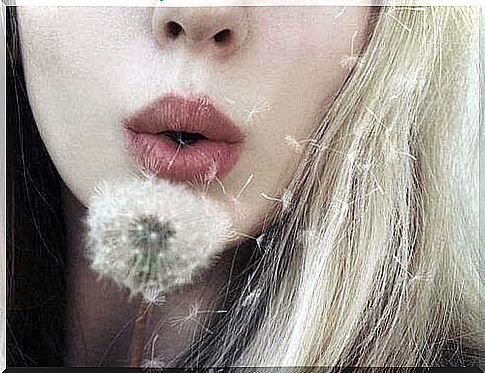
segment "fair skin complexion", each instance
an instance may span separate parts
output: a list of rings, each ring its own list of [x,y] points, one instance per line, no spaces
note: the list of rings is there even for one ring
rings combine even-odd
[[[169,91],[181,95],[204,94],[235,123],[245,136],[244,149],[237,164],[221,181],[204,187],[194,186],[230,214],[241,238],[257,235],[268,213],[282,196],[301,155],[297,148],[305,145],[349,72],[347,60],[362,47],[368,27],[369,7],[321,7],[215,8],[82,8],[24,7],[18,9],[24,67],[31,106],[42,137],[56,166],[68,189],[64,196],[70,249],[69,268],[70,283],[67,322],[69,345],[69,366],[99,365],[108,349],[102,365],[127,365],[129,328],[110,346],[115,336],[134,315],[136,304],[107,279],[99,279],[90,269],[84,257],[82,221],[94,186],[100,181],[122,179],[141,171],[125,151],[121,130],[122,119]],[[150,331],[159,322],[163,323],[163,333],[158,333],[155,350],[167,363],[187,348],[197,324],[193,323],[182,330],[172,321],[189,313],[196,302],[202,310],[211,310],[210,302],[221,284],[228,283],[235,246],[229,247],[212,270],[195,283],[167,297],[167,302],[156,310],[150,321]],[[167,39],[164,27],[169,21],[183,25],[184,33],[175,41]],[[228,28],[233,36],[221,45],[216,45],[212,36]]]

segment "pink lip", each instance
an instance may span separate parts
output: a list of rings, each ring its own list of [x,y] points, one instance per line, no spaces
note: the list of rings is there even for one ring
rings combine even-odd
[[[184,98],[174,95],[168,95],[156,100],[124,120],[123,124],[126,141],[126,146],[130,155],[140,167],[158,176],[176,181],[204,182],[211,181],[216,177],[220,179],[227,175],[238,161],[244,140],[244,135],[227,116],[216,109],[207,97]],[[205,137],[193,143],[183,146],[165,134],[166,131],[183,132],[201,135]]]

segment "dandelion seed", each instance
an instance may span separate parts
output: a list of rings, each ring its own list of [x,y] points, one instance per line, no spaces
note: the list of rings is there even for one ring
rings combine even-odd
[[[359,56],[355,55],[354,49],[354,45],[356,37],[357,37],[358,31],[355,31],[352,37],[351,42],[351,49],[350,56],[344,57],[346,58],[342,59],[340,63],[342,67],[348,70],[350,70],[359,62],[360,58]]]
[[[256,243],[259,250],[261,253],[263,246],[263,241],[265,237],[265,234],[262,234],[258,236],[256,240]]]
[[[247,238],[254,240],[255,240],[257,239],[253,236],[246,234],[242,232],[236,232],[236,235],[239,236]]]
[[[384,125],[383,123],[377,115],[373,110],[366,106],[365,105],[366,110],[374,119],[386,132],[386,134],[389,134],[392,130],[392,129]]]
[[[219,178],[216,175],[215,179],[219,186],[220,186],[222,192],[226,197],[227,195],[227,193],[225,187]]]
[[[293,193],[289,190],[288,190],[283,194],[282,201],[282,210],[285,211],[288,209],[292,202],[293,197]]]
[[[218,167],[216,163],[213,161],[212,160],[211,165],[205,176],[205,182],[208,183],[212,183],[215,179],[218,171]]]
[[[408,26],[406,25],[390,12],[388,12],[387,15],[388,16],[390,17],[406,30],[408,32],[412,31],[412,29]]]
[[[151,347],[151,358],[144,361],[142,365],[142,368],[147,369],[157,369],[164,368],[168,366],[166,362],[160,357],[162,356],[155,356],[155,346],[158,340],[159,336],[155,335],[152,340]]]
[[[347,200],[337,199],[338,198],[334,199],[331,202],[332,207],[337,210],[336,212],[340,214],[345,214],[350,208],[351,204],[352,204],[356,201],[352,200]]]
[[[397,154],[400,154],[413,160],[415,161],[418,159],[415,156],[409,153],[401,151],[396,151]]]
[[[172,317],[172,325],[177,326],[182,330],[183,329],[187,330],[190,325],[203,328],[207,332],[212,333],[212,331],[203,325],[198,318],[198,314],[215,313],[220,313],[227,312],[226,310],[214,311],[200,311],[200,303],[194,303],[190,305],[187,315],[176,317]]]
[[[270,201],[279,202],[283,201],[280,198],[272,197],[268,195],[265,193],[261,193],[260,195],[264,198]]]
[[[234,199],[237,202],[242,194],[252,181],[254,176],[252,173],[248,178],[246,182],[241,189]]]
[[[290,135],[286,135],[284,138],[285,142],[290,146],[293,151],[299,154],[301,154],[303,151],[303,147],[300,142],[298,142],[295,138]]]
[[[401,268],[409,277],[409,278],[413,278],[413,276],[409,271],[407,267],[401,262],[397,256],[393,254],[393,258],[394,258]]]
[[[413,7],[408,7],[402,6],[404,7],[399,7],[404,10],[419,11],[425,11],[427,10],[426,7],[419,7],[421,6]]]
[[[160,306],[166,303],[166,299],[164,295],[160,294],[158,290],[156,289],[157,288],[153,289],[150,288],[145,291],[145,298],[146,302],[155,306]]]
[[[250,292],[244,299],[241,305],[242,307],[246,307],[248,306],[255,301],[259,297],[261,293],[261,289],[258,288]]]
[[[244,124],[248,125],[253,120],[254,116],[263,112],[268,111],[270,110],[271,106],[269,102],[268,101],[264,101],[261,105],[257,106],[256,106],[248,111],[248,114]]]
[[[168,164],[166,169],[167,171],[170,170],[173,165],[174,162],[180,151],[182,147],[182,144],[180,143],[177,148]],[[150,167],[152,168],[147,168],[150,169],[158,169],[154,166]]]
[[[353,151],[352,151],[348,153],[346,157],[349,162],[349,163],[353,163],[357,160],[357,156],[355,152]]]
[[[369,162],[365,162],[367,163],[362,163],[360,166],[363,170],[367,172],[370,171],[372,164]]]
[[[167,363],[165,361],[158,357],[156,357],[154,358],[145,360],[141,367],[144,369],[158,369],[167,367]]]
[[[425,273],[418,275],[414,275],[411,279],[412,282],[424,281],[424,282],[432,280],[433,276],[431,273]]]
[[[365,194],[361,197],[358,199],[361,200],[365,199],[378,192],[383,193],[383,190],[378,186]]]
[[[246,126],[250,124],[255,116],[260,113],[270,110],[271,106],[270,102],[261,98],[259,100],[256,104],[252,105],[247,105],[241,106],[234,100],[224,96],[224,100],[235,106],[247,115],[245,121]]]
[[[356,64],[360,62],[360,57],[358,56],[345,56],[340,62],[341,67],[347,70],[352,70],[352,69]]]
[[[342,9],[341,9],[337,12],[336,12],[334,16],[336,19],[341,17],[344,13],[348,6],[343,6]]]
[[[223,244],[229,240],[232,233],[229,217],[209,201],[194,193],[184,186],[172,184],[162,179],[152,178],[146,180],[132,180],[100,184],[91,199],[87,218],[88,228],[88,250],[87,255],[92,268],[102,275],[110,277],[119,285],[129,289],[132,296],[140,292],[148,302],[158,304],[163,303],[163,294],[172,289],[190,282],[193,275],[207,266],[213,256],[222,250]]]
[[[304,230],[302,239],[310,246],[317,247],[321,244],[322,240],[321,238],[314,229],[306,229],[308,230]]]
[[[426,78],[425,80],[422,74],[425,68],[420,67],[415,70],[402,75],[398,78],[398,82],[394,85],[396,94],[389,96],[389,100],[394,100],[402,96],[406,92],[411,92],[419,90],[423,88],[426,83]]]
[[[377,190],[382,193],[384,193],[384,191],[378,180],[376,175],[372,172],[370,164],[366,164],[362,166],[366,172],[368,172],[374,181],[374,182],[376,185]]]

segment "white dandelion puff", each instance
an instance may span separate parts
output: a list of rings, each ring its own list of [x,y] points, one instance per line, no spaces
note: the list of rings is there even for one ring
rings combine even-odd
[[[190,282],[192,277],[208,266],[214,256],[221,251],[224,245],[233,235],[231,224],[228,215],[219,209],[207,199],[190,191],[186,186],[173,184],[159,178],[151,178],[147,180],[130,180],[119,182],[101,182],[91,199],[87,218],[88,228],[88,258],[93,269],[102,275],[110,277],[119,285],[126,287],[134,294],[141,293],[147,302],[157,304],[164,303],[163,293]]]

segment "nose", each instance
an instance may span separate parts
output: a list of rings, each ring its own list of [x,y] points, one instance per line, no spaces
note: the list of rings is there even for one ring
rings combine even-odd
[[[249,33],[249,19],[247,10],[243,7],[219,7],[187,8],[167,8],[155,7],[152,22],[153,34],[162,48],[187,48],[196,52],[206,52],[216,56],[230,56],[243,47],[247,41]]]

